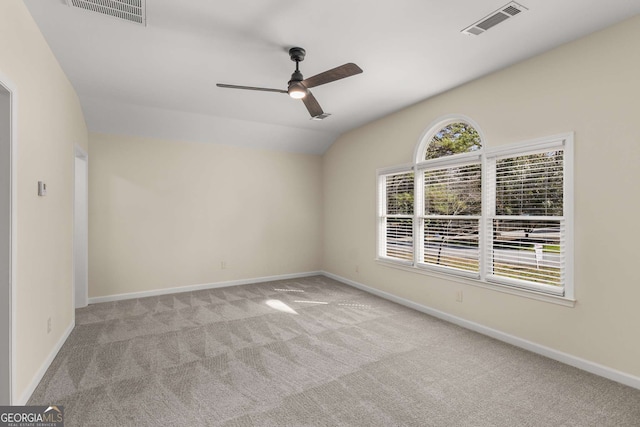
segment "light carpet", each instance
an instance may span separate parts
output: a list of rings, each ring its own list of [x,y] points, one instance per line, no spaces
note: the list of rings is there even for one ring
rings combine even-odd
[[[28,402],[32,405],[64,405],[66,426],[460,426],[640,426],[640,390],[633,389],[495,340],[366,293],[322,276],[95,304],[76,311],[76,326]]]

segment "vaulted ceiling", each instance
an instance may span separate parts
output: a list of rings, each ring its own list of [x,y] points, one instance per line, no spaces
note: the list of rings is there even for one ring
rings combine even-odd
[[[68,6],[67,0],[24,0],[78,94],[90,131],[226,144],[322,154],[341,133],[462,84],[640,13],[639,0],[522,0],[517,3],[527,9],[477,36],[462,34],[462,30],[509,3],[505,0],[395,0],[359,1],[330,0],[316,1],[284,0],[146,0],[146,26]],[[283,94],[217,88],[215,83],[223,83],[284,89],[295,67],[287,52],[293,45],[305,48],[308,56],[299,65],[305,78],[351,61],[363,68],[364,73],[312,89],[313,93],[330,117],[321,121],[311,120],[302,102]]]

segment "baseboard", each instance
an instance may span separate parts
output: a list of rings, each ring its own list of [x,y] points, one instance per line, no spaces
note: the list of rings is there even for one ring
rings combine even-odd
[[[18,399],[17,401],[11,404],[15,406],[21,406],[26,404],[48,369],[61,348],[68,338],[75,326],[75,319],[73,319],[48,356],[34,376],[27,388]]]
[[[300,278],[318,275],[322,275],[322,271],[314,271],[312,272],[294,273],[290,274],[271,276],[243,279],[219,282],[160,289],[148,291],[136,292],[88,298],[88,303],[91,304],[114,301],[155,296],[201,290],[251,284],[274,281]]]
[[[324,271],[321,273],[327,277],[356,288],[446,321],[521,348],[591,373],[640,390],[640,378],[569,354],[485,326],[418,303],[337,275]]]

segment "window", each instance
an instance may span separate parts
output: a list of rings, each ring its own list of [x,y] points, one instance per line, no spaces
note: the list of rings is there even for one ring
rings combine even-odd
[[[468,123],[460,121],[452,121],[436,127],[422,156],[423,162],[418,163],[417,168],[420,172],[422,194],[419,200],[422,204],[419,233],[422,238],[422,245],[419,249],[417,264],[444,270],[453,269],[459,274],[468,274],[479,278],[480,266],[479,237],[479,226],[482,212],[481,159],[479,153],[482,147],[482,141],[476,129]],[[460,156],[464,153],[476,154]]]
[[[382,257],[411,262],[413,261],[414,246],[413,231],[414,199],[414,171],[405,171],[381,176],[380,180],[383,191],[383,202],[380,207],[381,253]]]
[[[421,217],[421,233],[423,245],[419,259],[419,263],[435,267],[445,267],[473,273],[476,277],[479,273],[479,225],[481,217],[481,167],[479,159],[475,159],[471,162],[446,166],[433,166],[421,171],[423,182],[423,199],[424,208]]]
[[[490,173],[490,193],[487,223],[491,236],[488,242],[488,259],[487,280],[539,290],[555,294],[563,294],[566,268],[564,261],[567,252],[565,206],[565,147],[559,142],[551,147],[538,149],[534,146],[523,150],[514,150],[505,154],[488,154],[487,163]]]
[[[476,129],[471,125],[465,122],[459,121],[455,121],[436,127],[437,131],[429,138],[429,143],[426,148],[423,160],[429,160],[467,152],[474,152],[480,150],[482,146],[481,138]]]
[[[571,244],[572,238],[571,211],[572,134],[490,149],[486,147],[477,127],[467,119],[453,118],[439,123],[431,129],[421,141],[416,152],[416,161],[413,165],[379,171],[379,259],[423,271],[434,271],[477,280],[488,285],[495,284],[572,298]]]

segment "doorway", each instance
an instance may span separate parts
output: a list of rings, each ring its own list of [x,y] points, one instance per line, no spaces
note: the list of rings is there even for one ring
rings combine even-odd
[[[0,405],[10,405],[12,401],[12,354],[13,348],[12,335],[12,315],[14,276],[14,270],[13,266],[14,256],[15,238],[12,221],[14,204],[12,200],[14,192],[12,187],[14,183],[13,171],[12,106],[12,94],[0,81]]]
[[[75,308],[87,307],[88,303],[88,157],[87,153],[78,147],[76,147],[75,152],[74,177],[74,285],[74,301]]]

